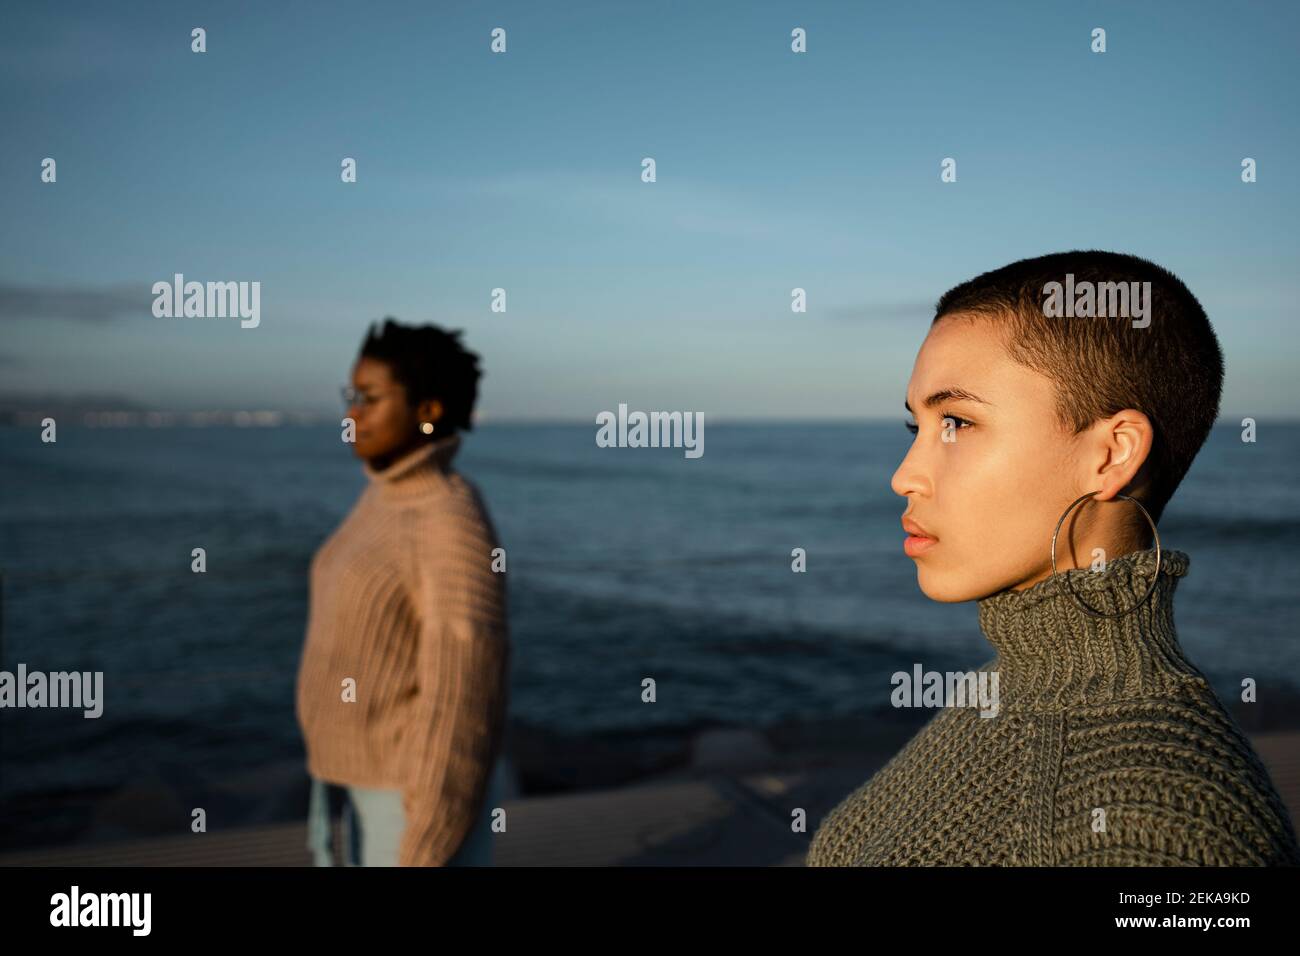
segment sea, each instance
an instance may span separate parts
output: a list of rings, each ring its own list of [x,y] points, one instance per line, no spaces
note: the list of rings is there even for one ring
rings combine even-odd
[[[972,604],[938,604],[921,594],[898,521],[906,505],[889,483],[912,438],[900,423],[711,423],[702,458],[687,458],[681,449],[599,448],[595,425],[485,424],[468,433],[454,465],[481,488],[507,554],[513,660],[510,699],[511,724],[568,738],[690,734],[707,727],[765,728],[845,717],[866,719],[888,705],[889,675],[900,669],[969,669],[992,657]],[[283,425],[276,427],[59,427],[57,443],[42,443],[39,428],[0,427],[0,669],[103,671],[105,707],[97,720],[69,710],[0,710],[0,846],[69,840],[86,827],[90,807],[146,778],[200,791],[211,780],[256,778],[259,768],[299,764],[303,755],[293,710],[295,675],[303,641],[310,556],[350,509],[367,480],[335,426]],[[1177,590],[1176,619],[1183,647],[1224,698],[1239,698],[1243,676],[1257,678],[1261,695],[1296,693],[1300,683],[1297,613],[1300,572],[1290,553],[1300,520],[1300,425],[1262,423],[1249,443],[1235,424],[1216,427],[1161,521],[1162,544],[1189,553],[1192,568]],[[206,573],[191,571],[192,549],[206,551]],[[796,547],[806,552],[806,574],[790,570]],[[642,702],[643,679],[656,681],[654,705]]]

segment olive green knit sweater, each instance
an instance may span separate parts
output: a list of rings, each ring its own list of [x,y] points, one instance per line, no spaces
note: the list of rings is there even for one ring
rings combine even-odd
[[[1113,618],[1094,618],[1084,613],[1051,578],[1022,591],[1004,591],[978,602],[980,627],[998,655],[979,670],[997,670],[999,706],[995,716],[982,716],[977,706],[942,707],[920,732],[872,778],[830,810],[813,836],[806,862],[809,866],[882,865],[1138,866],[1299,865],[1300,853],[1291,820],[1259,759],[1200,671],[1184,657],[1175,633],[1172,600],[1178,580],[1190,566],[1186,553],[1165,550],[1155,591],[1135,612]],[[1097,611],[1126,609],[1144,594],[1154,570],[1156,552],[1148,550],[1113,559],[1102,573],[1079,568],[1065,572],[1079,595]]]

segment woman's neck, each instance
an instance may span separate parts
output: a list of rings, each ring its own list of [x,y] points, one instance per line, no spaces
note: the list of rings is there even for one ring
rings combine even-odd
[[[1083,542],[1067,542],[1067,535],[1063,533],[1057,543],[1057,573],[1077,569],[1091,570],[1097,567],[1099,560],[1103,564],[1113,556],[1122,556],[1151,549],[1153,545],[1153,538],[1148,529],[1145,535],[1129,529],[1118,529],[1107,534],[1091,534]],[[1012,586],[1012,590],[1025,591],[1052,577],[1053,572],[1050,561],[1026,579]]]
[[[383,472],[395,462],[404,458],[408,455],[431,443],[432,439],[417,435],[415,439],[395,449],[378,456],[366,459],[366,463],[373,472]]]

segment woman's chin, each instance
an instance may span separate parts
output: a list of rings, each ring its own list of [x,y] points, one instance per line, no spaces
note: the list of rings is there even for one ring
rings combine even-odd
[[[926,597],[934,601],[944,603],[958,603],[968,601],[981,596],[977,583],[966,579],[963,575],[942,571],[919,564],[917,570],[917,579],[919,588]]]
[[[366,442],[358,442],[353,445],[353,453],[355,457],[375,467],[381,467],[387,462],[391,460],[392,454],[391,450],[375,444]]]

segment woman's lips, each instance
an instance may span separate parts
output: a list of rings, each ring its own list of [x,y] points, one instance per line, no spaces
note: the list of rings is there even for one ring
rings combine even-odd
[[[904,545],[904,550],[907,556],[912,557],[917,557],[925,553],[938,543],[937,539],[915,535],[909,535],[905,538]]]
[[[928,535],[927,531],[914,520],[905,515],[902,519],[903,529],[909,534],[904,543],[904,551],[910,557],[916,557],[923,554],[936,544],[938,539]]]

